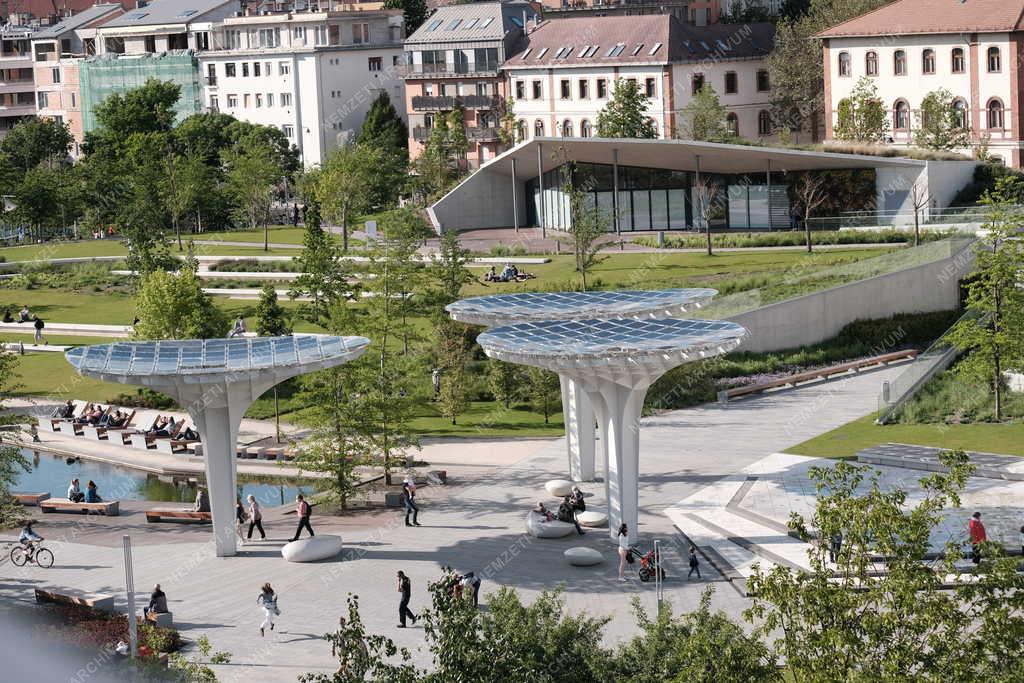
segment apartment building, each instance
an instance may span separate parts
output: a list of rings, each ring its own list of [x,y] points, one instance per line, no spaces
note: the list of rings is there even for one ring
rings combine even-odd
[[[5,24],[0,29],[0,137],[22,120],[34,116],[36,111],[36,104],[32,68],[31,41],[35,30],[31,27],[13,24]]]
[[[468,166],[473,169],[497,155],[503,148],[499,135],[499,124],[509,92],[501,68],[513,52],[527,24],[538,20],[532,5],[526,2],[479,2],[442,7],[435,11],[422,26],[405,41],[405,63],[406,109],[409,114],[410,139],[409,144],[410,158],[415,159],[421,152],[437,116],[458,109],[463,111],[469,148],[467,155]]]
[[[859,78],[871,78],[890,118],[889,144],[896,146],[912,145],[922,100],[931,92],[942,87],[950,91],[963,128],[968,131],[972,147],[987,146],[990,154],[1011,166],[1021,167],[1021,150],[1024,139],[1024,98],[1021,63],[1024,58],[1024,0],[970,0],[964,3],[945,0],[898,0],[822,32],[825,89],[826,139],[832,139],[840,102],[849,96]],[[973,149],[958,150],[969,154]]]
[[[774,134],[769,113],[770,85],[764,59],[771,49],[774,30],[771,24],[692,26],[666,15],[567,18],[543,22],[531,28],[505,66],[520,141],[538,137],[595,137],[599,112],[607,105],[617,79],[634,80],[647,97],[647,111],[659,139],[686,135],[684,110],[694,95],[705,83],[712,85],[728,112],[728,122],[737,135],[752,139],[768,138]]]
[[[337,11],[264,11],[259,14],[224,18],[213,30],[210,47],[198,54],[204,86],[205,107],[212,111],[222,111],[243,120],[279,128],[298,149],[306,167],[321,163],[328,152],[356,135],[372,102],[384,91],[402,113],[405,97],[399,66],[402,59],[403,17],[399,10],[365,9]]]
[[[79,79],[79,66],[83,58],[95,55],[97,27],[105,22],[122,14],[123,10],[120,4],[107,3],[95,5],[34,33],[32,37],[32,49],[37,115],[66,123],[74,140],[71,151],[73,157],[78,157],[84,138],[83,118]]]

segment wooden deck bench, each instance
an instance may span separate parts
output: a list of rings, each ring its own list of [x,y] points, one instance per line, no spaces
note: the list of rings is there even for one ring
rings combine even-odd
[[[27,494],[13,493],[14,500],[23,505],[38,505],[50,497],[49,493]]]
[[[80,417],[88,403],[84,401],[77,400],[73,402],[73,409],[72,416],[68,418],[54,417],[52,414],[47,417],[40,417],[38,420],[40,430],[51,432],[60,431],[60,426],[66,423],[70,423],[75,418]]]
[[[156,451],[169,454],[175,454],[183,452],[187,450],[189,446],[201,442],[198,440],[192,440],[168,438],[159,438],[155,440]]]
[[[133,424],[135,414],[134,410],[128,417],[124,425],[120,427],[96,426],[87,425],[83,426],[82,432],[85,437],[96,441],[105,440],[109,440],[109,434],[112,432],[122,432],[134,429]]]
[[[46,492],[33,493],[29,492],[15,492],[12,495],[19,504],[26,506],[38,506],[41,502],[51,498],[50,493]]]
[[[198,512],[190,509],[182,508],[153,508],[145,510],[146,522],[153,522],[169,521],[180,522],[212,522],[212,512]]]
[[[63,513],[102,514],[108,516],[119,516],[119,501],[104,501],[97,503],[73,502],[66,498],[51,498],[41,502],[39,506],[44,514],[54,512]]]
[[[37,602],[84,606],[108,612],[114,612],[114,596],[108,594],[90,593],[68,589],[52,590],[46,590],[35,588],[35,597]]]
[[[819,379],[826,379],[830,377],[879,365],[886,365],[891,362],[915,358],[918,354],[917,350],[912,349],[884,354],[816,370],[798,373],[777,379],[718,392],[718,401],[724,403],[731,399],[751,394],[759,393],[770,389],[788,386],[796,386],[801,383]]]

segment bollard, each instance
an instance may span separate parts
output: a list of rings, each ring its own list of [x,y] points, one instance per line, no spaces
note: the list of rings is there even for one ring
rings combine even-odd
[[[660,248],[664,248],[665,244],[665,236],[664,231],[659,231],[658,234],[658,247]]]

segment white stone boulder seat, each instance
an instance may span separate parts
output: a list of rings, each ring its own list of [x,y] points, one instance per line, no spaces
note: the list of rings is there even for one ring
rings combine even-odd
[[[572,481],[561,479],[557,479],[555,480],[551,480],[545,483],[545,489],[550,495],[561,498],[571,494],[573,485],[574,485]]]
[[[343,548],[342,537],[335,535],[320,535],[313,537],[306,538],[287,543],[281,550],[282,557],[289,562],[312,562],[332,558],[339,554]]]
[[[595,510],[576,513],[576,521],[582,526],[596,528],[608,526],[608,517],[606,513]]]
[[[587,547],[573,547],[564,551],[563,555],[570,565],[575,566],[592,566],[600,563],[604,561],[604,557],[598,550]]]
[[[526,515],[525,522],[526,532],[530,535],[537,538],[561,538],[575,532],[575,526],[569,523],[556,520],[557,519],[548,520],[531,510]]]

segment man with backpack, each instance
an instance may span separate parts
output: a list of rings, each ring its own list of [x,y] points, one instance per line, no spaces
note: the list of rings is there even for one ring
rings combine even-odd
[[[305,500],[301,493],[296,496],[297,505],[296,510],[299,521],[295,534],[291,541],[297,541],[304,527],[308,531],[311,538],[315,535],[310,523],[310,518],[312,510],[312,506]]]

